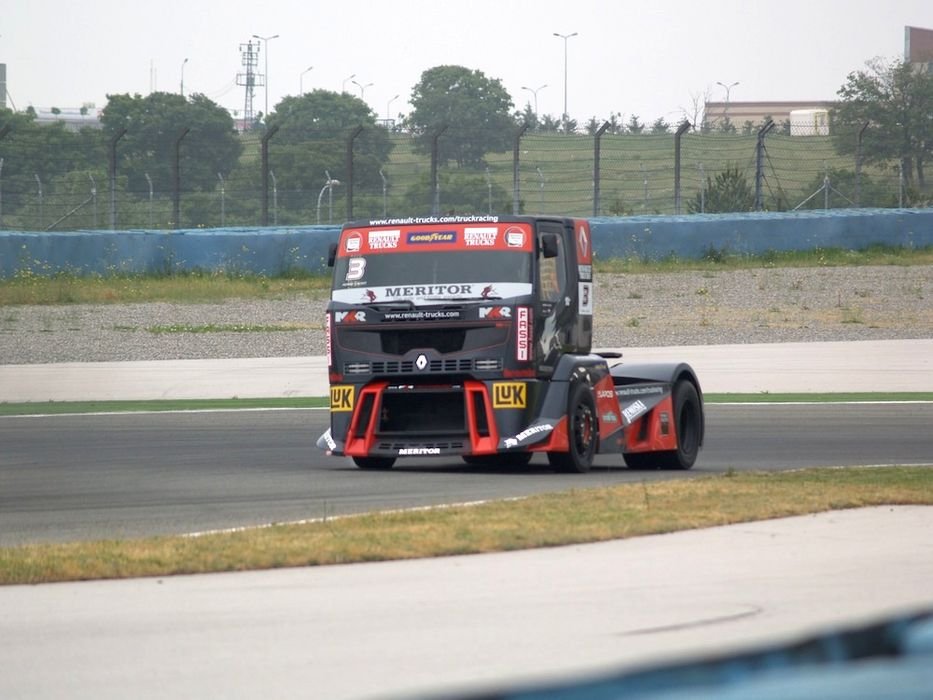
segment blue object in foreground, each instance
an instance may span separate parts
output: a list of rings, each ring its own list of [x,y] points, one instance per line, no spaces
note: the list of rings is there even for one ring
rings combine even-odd
[[[443,696],[444,700],[740,700],[880,700],[928,700],[933,697],[933,611],[894,618],[860,628],[832,631],[785,646],[770,647],[732,656],[710,658],[679,664],[657,666],[637,671],[587,680],[463,696]]]

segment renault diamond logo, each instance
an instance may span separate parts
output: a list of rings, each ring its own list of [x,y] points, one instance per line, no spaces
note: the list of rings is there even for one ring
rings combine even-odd
[[[417,369],[422,371],[428,366],[428,360],[425,354],[420,354],[415,361],[415,365]]]

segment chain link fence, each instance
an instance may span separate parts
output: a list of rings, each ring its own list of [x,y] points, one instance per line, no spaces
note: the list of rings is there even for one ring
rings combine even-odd
[[[233,170],[212,172],[211,163],[199,162],[200,181],[191,182],[193,165],[184,152],[199,137],[195,131],[177,137],[174,159],[168,163],[121,153],[119,138],[89,129],[74,139],[57,140],[37,129],[20,135],[13,129],[0,134],[0,230],[63,231],[94,229],[161,229],[339,224],[348,219],[439,214],[544,214],[586,216],[662,215],[744,211],[868,207],[929,207],[930,194],[910,186],[896,167],[861,164],[857,155],[839,155],[832,136],[705,134],[566,134],[516,130],[510,151],[487,153],[481,164],[459,164],[444,151],[444,140],[484,139],[484,132],[444,129],[425,136],[370,126],[360,130],[314,134],[302,141],[285,143],[274,133],[252,132],[239,136],[243,150]],[[388,157],[379,157],[369,144],[378,129],[388,142]]]

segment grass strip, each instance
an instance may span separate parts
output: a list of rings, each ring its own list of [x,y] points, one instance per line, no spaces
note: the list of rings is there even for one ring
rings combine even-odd
[[[933,401],[933,392],[844,392],[823,394],[803,393],[780,393],[760,392],[752,394],[704,393],[704,401],[711,404],[720,403],[836,403],[859,402],[904,402],[919,401],[926,402]]]
[[[10,403],[0,403],[0,416],[27,415],[54,415],[84,413],[114,413],[223,410],[320,408],[329,406],[329,399],[325,397],[290,397],[284,398],[215,399],[124,401],[42,402]]]
[[[406,559],[506,551],[611,540],[858,507],[885,505],[933,505],[933,467],[922,467],[814,469],[788,472],[736,473],[685,480],[646,482],[541,495],[513,501],[495,501],[480,505],[370,514],[299,525],[283,525],[195,537],[157,537],[124,541],[104,541],[29,545],[0,549],[0,585],[241,571]]]
[[[34,402],[21,402],[0,403],[0,416],[29,415],[54,415],[84,413],[143,412],[198,410],[279,409],[323,408],[329,406],[329,397],[290,397],[282,398],[156,400],[132,401]],[[707,404],[737,403],[831,403],[854,402],[892,402],[933,401],[933,392],[894,392],[882,393],[855,392],[827,394],[788,393],[765,393],[743,394],[713,393],[703,395]]]
[[[162,334],[185,333],[199,334],[210,333],[239,333],[258,332],[262,333],[275,332],[283,332],[305,330],[322,330],[322,324],[284,323],[286,324],[177,324],[148,326],[145,331],[157,335]]]
[[[48,275],[22,270],[8,278],[0,279],[0,306],[40,304],[77,304],[141,303],[159,301],[182,303],[210,303],[232,298],[277,299],[300,295],[322,298],[327,296],[331,281],[328,273],[310,273],[295,269],[292,274],[273,277],[229,271],[208,272],[198,271],[163,274],[128,275],[122,274],[81,276],[71,273]],[[784,267],[797,268],[878,265],[907,266],[933,264],[933,247],[916,248],[903,246],[873,245],[860,250],[836,248],[816,248],[804,251],[768,251],[758,256],[710,247],[698,260],[672,256],[659,260],[636,257],[599,259],[595,263],[597,273],[671,273],[696,271],[711,272]]]

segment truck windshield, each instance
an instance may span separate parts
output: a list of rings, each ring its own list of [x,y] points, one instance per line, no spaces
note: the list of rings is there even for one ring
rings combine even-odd
[[[532,294],[532,254],[527,251],[479,250],[458,250],[402,254],[382,253],[378,254],[338,257],[335,266],[332,300],[351,304],[405,301],[420,305],[456,301],[503,299]]]

